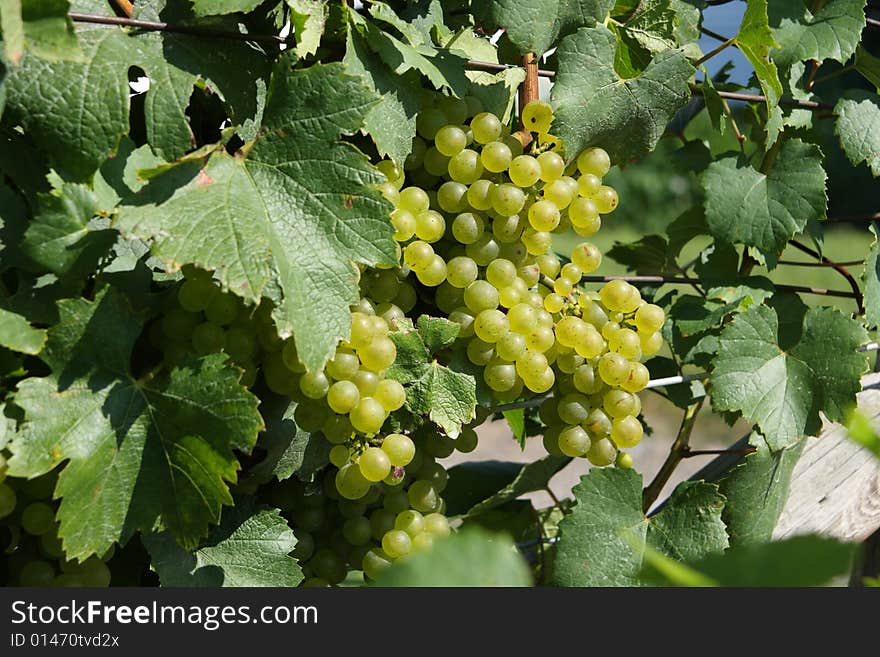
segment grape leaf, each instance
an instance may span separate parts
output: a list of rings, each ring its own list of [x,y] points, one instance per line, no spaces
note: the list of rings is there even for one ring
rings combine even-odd
[[[659,512],[649,518],[642,512],[642,476],[632,470],[593,468],[573,489],[576,504],[569,515],[559,523],[560,534],[553,572],[555,584],[565,586],[639,586],[644,550],[649,547],[678,560],[691,560],[724,550],[728,543],[724,522],[720,519],[725,500],[715,485],[699,482],[682,482]]]
[[[288,59],[281,59],[274,74],[260,137],[245,157],[232,157],[222,150],[171,165],[140,192],[131,205],[123,206],[115,225],[126,236],[153,240],[153,253],[174,268],[190,262],[212,272],[236,294],[253,303],[266,296],[275,302],[274,317],[282,338],[294,335],[299,356],[309,369],[321,369],[340,339],[349,337],[350,305],[358,299],[357,262],[372,265],[397,263],[388,205],[373,188],[385,179],[357,149],[338,141],[339,136],[357,131],[377,96],[336,63],[292,71]]]
[[[475,517],[500,506],[525,494],[546,488],[554,475],[571,462],[569,457],[549,455],[532,462],[524,464],[513,479],[506,485],[490,496],[471,507],[466,514],[467,517]]]
[[[863,272],[865,316],[869,326],[875,327],[880,326],[880,241],[876,224],[870,228],[875,238],[867,255]]]
[[[603,21],[614,4],[614,0],[494,0],[493,2],[475,3],[472,7],[475,17],[481,21],[490,32],[499,29],[504,29],[507,37],[521,55],[532,52],[539,56],[543,54],[555,44],[558,39],[582,27],[595,25]]]
[[[427,415],[431,421],[443,428],[449,436],[455,437],[459,434],[461,426],[475,417],[476,395],[474,378],[470,375],[454,371],[435,362],[426,366],[420,378],[407,387],[406,404],[407,408],[414,413]]]
[[[5,49],[6,60],[14,65],[18,65],[26,49],[35,56],[48,61],[74,61],[82,57],[72,23],[68,16],[70,5],[69,0],[4,0],[0,5],[0,21]]]
[[[676,253],[672,252],[669,244],[663,236],[657,235],[647,235],[631,243],[615,242],[614,246],[608,251],[607,256],[639,275],[674,275],[682,273],[676,262]]]
[[[443,318],[436,318],[425,315],[420,315],[417,321],[417,325],[419,334],[428,350],[431,354],[435,354],[444,348],[452,345],[458,336],[460,330],[460,326],[454,322]]]
[[[369,88],[377,92],[380,97],[379,102],[368,111],[364,119],[364,129],[373,140],[380,155],[389,157],[400,165],[412,149],[412,140],[416,134],[416,115],[421,107],[418,80],[416,74],[400,76],[393,73],[378,56],[370,50],[366,41],[357,30],[352,29],[347,32],[346,51],[343,61],[349,73],[361,77]]]
[[[0,346],[18,352],[35,355],[41,351],[46,340],[46,331],[32,327],[27,319],[16,313],[0,308]]]
[[[776,108],[783,91],[776,66],[769,56],[770,50],[778,45],[775,40],[768,23],[768,0],[747,0],[746,10],[736,38],[736,45],[753,66],[757,78],[764,94],[769,112],[779,112]]]
[[[239,12],[244,13],[249,12],[256,8],[263,0],[191,0],[193,6],[194,12],[197,16],[204,16],[230,14]]]
[[[787,67],[799,61],[816,60],[820,62],[830,58],[843,64],[853,55],[858,44],[865,24],[865,0],[831,0],[822,4],[821,8],[813,14],[804,0],[774,0],[768,7],[769,21],[779,47],[772,52],[772,58],[782,67]]]
[[[395,563],[382,573],[375,584],[381,587],[524,587],[532,585],[532,578],[528,566],[506,534],[491,534],[482,529],[467,528],[449,537],[435,541],[432,549],[411,556]]]
[[[468,71],[467,75],[471,83],[469,94],[480,100],[485,110],[494,114],[500,118],[503,123],[508,123],[512,115],[517,94],[517,90],[524,81],[526,76],[525,69],[520,67],[513,67],[495,74],[483,71]]]
[[[690,97],[688,81],[695,71],[681,52],[671,50],[658,54],[639,77],[621,80],[612,66],[616,41],[613,34],[604,27],[582,29],[566,38],[560,43],[557,53],[559,64],[552,94],[557,108],[553,131],[563,140],[569,160],[575,157],[586,147],[592,145],[604,147],[615,163],[621,163],[645,154],[653,149],[673,115]],[[627,139],[619,138],[626,133]]]
[[[524,467],[522,463],[506,461],[488,460],[484,461],[466,461],[455,465],[448,469],[449,481],[443,493],[443,497],[447,504],[447,517],[465,515],[472,507],[489,498],[513,481]]]
[[[712,162],[702,176],[702,186],[705,192],[704,208],[709,229],[715,237],[731,243],[741,243],[759,248],[766,257],[774,257],[793,236],[804,229],[808,221],[825,219],[827,200],[825,186],[826,175],[822,165],[822,154],[818,147],[795,139],[784,141],[766,173],[756,170],[745,156],[727,156]]]
[[[650,53],[657,53],[676,47],[675,31],[676,25],[676,11],[672,8],[670,0],[642,0],[636,10],[626,21],[620,29],[624,34]]]
[[[859,45],[856,50],[854,64],[855,68],[880,92],[880,58],[876,57],[867,51],[863,46]]]
[[[116,541],[123,543],[137,530],[150,530],[159,519],[184,547],[195,547],[210,525],[219,521],[222,506],[233,503],[226,483],[235,481],[238,464],[232,450],[251,451],[262,425],[255,398],[238,383],[240,371],[224,366],[224,356],[211,355],[170,370],[135,378],[130,366],[131,355],[146,318],[133,312],[121,293],[106,287],[93,301],[78,298],[59,302],[60,322],[48,331],[48,341],[40,356],[53,371],[45,378],[30,378],[19,384],[15,400],[25,413],[25,423],[11,445],[10,475],[35,478],[65,462],[54,493],[62,500],[58,512],[59,532],[69,559],[104,553]]]
[[[49,152],[61,166],[80,179],[88,178],[116,148],[121,137],[129,132],[129,70],[133,65],[143,69],[152,81],[144,106],[148,139],[159,153],[170,159],[180,156],[193,145],[193,135],[185,113],[194,86],[199,80],[208,82],[225,98],[233,121],[241,123],[257,119],[260,109],[259,95],[267,69],[265,57],[246,44],[225,41],[213,48],[205,38],[166,33],[129,36],[119,28],[87,24],[76,29],[83,52],[83,62],[48,62],[26,53],[4,84],[7,91],[7,112],[20,122],[39,146]],[[138,15],[145,18],[152,18],[151,5]]]
[[[325,28],[329,10],[327,0],[285,0],[290,10],[290,16],[291,30],[296,39],[295,52],[302,58],[316,53]]]
[[[251,498],[236,500],[235,505],[225,511],[220,524],[212,529],[208,537],[198,549],[189,552],[179,546],[170,532],[153,533],[143,537],[143,541],[150,555],[152,568],[157,572],[162,586],[185,587],[294,587],[302,581],[303,575],[299,565],[289,554],[296,545],[296,537],[277,509],[258,509]]]
[[[722,517],[727,527],[731,546],[768,542],[788,497],[792,473],[806,442],[802,440],[783,450],[772,452],[763,436],[755,432],[748,442],[758,450],[747,456],[718,481],[720,492],[728,499]]]
[[[859,90],[854,90],[849,92],[837,102],[834,110],[837,115],[834,129],[843,149],[851,163],[856,166],[862,162],[866,163],[875,177],[880,175],[880,97],[876,94]]]
[[[793,444],[806,434],[815,435],[821,426],[819,411],[823,411],[831,421],[841,421],[849,407],[855,404],[855,395],[861,388],[859,377],[867,368],[867,357],[855,349],[866,341],[866,332],[860,324],[832,308],[814,308],[807,310],[800,325],[780,323],[776,309],[761,305],[739,315],[722,331],[710,381],[713,409],[721,411],[740,411],[747,420],[757,423],[773,452]]]

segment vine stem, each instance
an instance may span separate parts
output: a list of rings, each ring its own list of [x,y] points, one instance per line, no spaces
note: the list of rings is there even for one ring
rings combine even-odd
[[[862,316],[865,312],[863,296],[857,282],[851,273],[842,265],[835,262],[811,248],[792,239],[789,244],[793,247],[802,252],[815,258],[821,262],[831,267],[847,280],[852,290],[858,309],[858,314]]]
[[[131,17],[133,10],[133,3],[129,0],[113,0],[113,4],[114,4],[117,11],[127,18]]]
[[[833,106],[813,101],[796,99],[784,97],[779,99],[779,104],[789,106],[813,110],[833,110]],[[719,91],[715,91],[720,97],[747,102],[766,102],[767,99],[765,95],[736,92]],[[699,86],[691,85],[691,91],[696,94],[702,95],[702,90]]]
[[[729,38],[724,41],[718,46],[700,58],[694,63],[694,67],[698,67],[705,62],[723,51],[727,48],[735,43],[735,38]]]
[[[724,449],[692,450],[689,449],[683,454],[683,458],[688,458],[709,455],[746,455],[754,453],[758,450],[754,448],[745,448],[741,449]]]
[[[222,38],[259,42],[287,43],[287,39],[277,35],[239,33],[225,30],[187,25],[172,25],[164,22],[150,21],[120,17],[105,16],[74,12],[70,12],[69,17],[75,22],[89,23],[120,26],[137,28],[149,31],[158,31],[207,37]]]
[[[514,68],[520,68],[519,65],[487,62],[476,60],[468,60],[467,67],[472,70],[479,70],[489,72],[500,72]],[[539,77],[552,78],[556,75],[555,71],[544,69],[538,69],[537,74]]]
[[[705,399],[705,397],[688,406],[683,417],[677,436],[671,447],[667,457],[657,474],[643,492],[643,509],[646,514],[656,499],[676,468],[689,450],[689,441],[695,425],[697,417]]]

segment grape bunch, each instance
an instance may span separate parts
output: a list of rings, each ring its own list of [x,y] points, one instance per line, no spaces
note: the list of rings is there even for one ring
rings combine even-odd
[[[549,453],[588,458],[594,465],[630,465],[630,456],[620,450],[636,446],[643,436],[638,393],[648,383],[649,373],[640,360],[657,352],[662,345],[663,309],[642,300],[638,290],[625,281],[613,280],[596,292],[581,288],[582,277],[597,270],[601,262],[601,251],[589,241],[578,244],[565,264],[551,251],[553,235],[570,231],[587,238],[601,229],[602,217],[614,211],[619,201],[615,190],[602,182],[612,163],[602,148],[587,148],[568,166],[559,151],[561,142],[550,133],[553,117],[551,106],[536,100],[523,109],[523,122],[533,134],[529,153],[524,152],[522,134],[511,134],[496,115],[475,109],[470,101],[444,98],[417,118],[418,134],[402,171],[388,160],[377,165],[388,180],[379,189],[395,206],[391,219],[404,261],[395,277],[413,279],[446,317],[460,325],[460,344],[471,363],[482,368],[482,378],[499,404],[550,393],[539,414],[548,428],[543,441]]]

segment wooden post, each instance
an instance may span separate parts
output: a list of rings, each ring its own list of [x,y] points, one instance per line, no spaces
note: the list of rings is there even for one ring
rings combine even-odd
[[[539,99],[539,78],[538,63],[537,59],[533,53],[529,53],[523,56],[522,63],[526,73],[524,83],[520,86],[518,95],[520,116],[524,108],[530,101]],[[521,118],[520,123],[520,131],[514,135],[522,142],[524,148],[528,146],[532,140],[531,132],[525,126]]]

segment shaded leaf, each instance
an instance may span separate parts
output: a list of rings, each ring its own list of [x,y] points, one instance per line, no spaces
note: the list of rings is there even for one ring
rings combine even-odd
[[[865,162],[875,177],[880,175],[880,97],[876,94],[859,90],[849,92],[837,102],[834,110],[837,117],[834,130],[847,157],[854,166]]]

